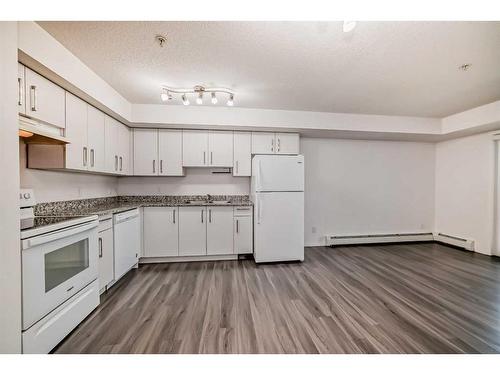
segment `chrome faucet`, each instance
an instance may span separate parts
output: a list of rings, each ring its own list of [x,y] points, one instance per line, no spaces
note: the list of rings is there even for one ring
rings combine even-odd
[[[207,202],[208,202],[212,200],[212,196],[209,194],[207,194],[206,197]]]

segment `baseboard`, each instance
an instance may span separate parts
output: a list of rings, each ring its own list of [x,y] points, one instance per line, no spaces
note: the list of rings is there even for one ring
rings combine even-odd
[[[474,251],[474,247],[475,241],[471,239],[467,239],[443,233],[434,233],[434,240],[437,242],[450,245],[457,247],[463,248],[463,249],[471,251]]]
[[[384,234],[374,234],[352,235],[328,235],[326,239],[327,246],[333,246],[357,244],[366,244],[387,243],[416,242],[433,241],[434,239],[433,233],[427,232],[423,233],[406,233]]]
[[[213,261],[226,260],[238,260],[238,254],[232,254],[230,255],[224,255],[202,256],[188,256],[166,257],[146,257],[140,258],[139,262],[140,264],[161,263],[189,262]]]

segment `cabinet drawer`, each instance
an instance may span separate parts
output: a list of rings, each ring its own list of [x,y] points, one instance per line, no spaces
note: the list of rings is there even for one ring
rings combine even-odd
[[[101,232],[112,228],[112,218],[110,217],[99,222],[98,231],[99,232]]]
[[[235,216],[248,216],[252,215],[253,211],[253,207],[251,206],[238,206],[234,207],[233,215]]]

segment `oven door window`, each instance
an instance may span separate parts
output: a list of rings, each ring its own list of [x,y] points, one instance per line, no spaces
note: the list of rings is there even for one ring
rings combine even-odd
[[[79,241],[45,254],[45,292],[48,292],[59,285],[75,276],[89,267],[89,242],[88,238],[83,240]]]

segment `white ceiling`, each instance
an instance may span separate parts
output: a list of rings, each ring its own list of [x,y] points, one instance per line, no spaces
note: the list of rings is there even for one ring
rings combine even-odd
[[[160,86],[189,87],[199,84],[230,87],[236,91],[235,106],[257,108],[432,117],[442,117],[500,99],[500,22],[359,22],[353,33],[343,34],[341,22],[50,22],[38,23],[132,103],[160,104]],[[161,49],[154,41],[155,34],[167,34],[167,45]],[[473,65],[466,73],[458,69],[464,62]]]

